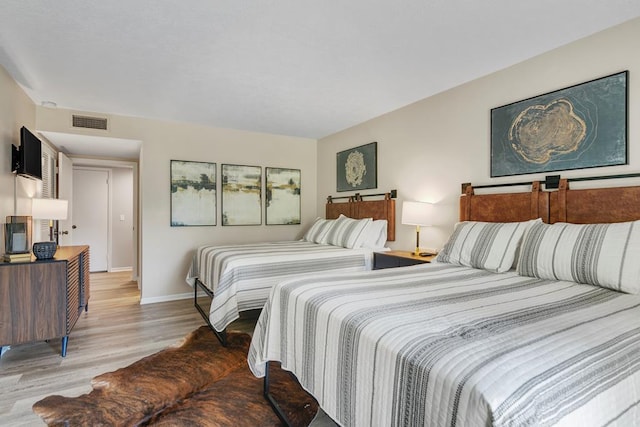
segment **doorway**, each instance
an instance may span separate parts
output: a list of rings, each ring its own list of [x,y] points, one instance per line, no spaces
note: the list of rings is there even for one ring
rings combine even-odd
[[[107,170],[111,172],[111,190],[108,204],[109,208],[108,240],[107,271],[111,272],[124,271],[130,271],[132,280],[139,282],[138,272],[139,266],[139,253],[138,244],[139,238],[138,221],[138,167],[137,162],[101,159],[92,159],[76,157],[70,158],[60,152],[58,165],[59,171],[58,180],[60,193],[60,197],[69,201],[69,208],[67,220],[60,221],[60,245],[69,245],[83,243],[73,238],[75,230],[76,220],[73,216],[74,194],[74,169],[92,169]],[[92,263],[90,271],[97,271]]]
[[[90,245],[90,272],[96,272],[109,271],[109,237],[110,233],[109,220],[111,185],[111,173],[109,169],[73,167],[73,187],[72,214],[73,222],[72,245]]]

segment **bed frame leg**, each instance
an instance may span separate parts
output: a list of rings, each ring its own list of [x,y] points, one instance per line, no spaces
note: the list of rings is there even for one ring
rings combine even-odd
[[[269,370],[270,362],[267,362],[266,364],[263,389],[263,395],[268,402],[272,408],[274,412],[283,424],[288,427],[292,427],[292,425],[283,411],[269,391],[270,382],[269,375]]]
[[[213,294],[207,289],[202,285],[200,281],[196,279],[194,286],[194,306],[200,314],[205,321],[208,326],[213,332],[223,347],[227,347],[227,336],[226,329],[221,332],[217,331],[210,322],[209,318],[202,307],[198,304],[197,300],[198,294],[198,286],[202,287],[203,291],[211,298],[213,298]]]

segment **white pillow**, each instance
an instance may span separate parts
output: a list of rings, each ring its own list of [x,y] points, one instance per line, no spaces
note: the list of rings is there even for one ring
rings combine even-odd
[[[384,248],[387,240],[387,220],[374,220],[369,222],[365,229],[363,233],[362,243],[360,247],[364,248],[377,249]]]
[[[336,246],[341,246],[347,248],[357,248],[361,246],[364,235],[363,232],[366,227],[372,220],[371,218],[363,219],[352,219],[341,214],[327,233],[324,239],[324,243]]]
[[[521,275],[554,280],[566,280],[603,287],[634,294],[640,293],[640,221],[605,224],[580,224],[558,223],[551,225],[540,223],[531,227],[525,234],[516,271]]]
[[[530,225],[541,222],[541,218],[522,222],[498,223],[467,221],[457,224],[453,233],[436,259],[437,261],[482,269],[498,273],[506,272],[512,268],[524,233]]]
[[[317,243],[324,243],[324,240],[328,232],[335,222],[335,220],[319,218],[319,216],[311,227],[303,236],[303,240],[310,242]]]

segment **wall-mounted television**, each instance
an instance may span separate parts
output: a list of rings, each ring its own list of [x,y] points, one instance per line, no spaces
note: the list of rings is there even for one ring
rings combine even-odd
[[[20,129],[20,137],[21,143],[19,148],[12,144],[12,171],[19,175],[34,179],[42,179],[42,142],[24,126]]]

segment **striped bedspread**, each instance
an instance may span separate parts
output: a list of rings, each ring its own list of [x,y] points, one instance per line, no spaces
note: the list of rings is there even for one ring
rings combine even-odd
[[[249,353],[249,367],[258,378],[264,375],[266,361],[281,361],[284,368],[293,372],[305,389],[315,397],[327,414],[344,426],[632,426],[640,424],[640,297],[571,282],[551,281],[519,276],[515,273],[496,274],[476,269],[436,263],[418,266],[285,281],[274,288],[258,322]]]
[[[193,257],[192,264],[186,278],[187,283],[194,287],[196,277],[215,294],[210,309],[210,321],[216,330],[221,331],[230,323],[239,317],[239,312],[249,310],[262,308],[272,287],[280,281],[303,274],[319,273],[328,271],[337,272],[350,272],[372,269],[372,249],[350,249],[301,241],[288,241],[255,244],[220,246],[205,246],[199,247]]]

